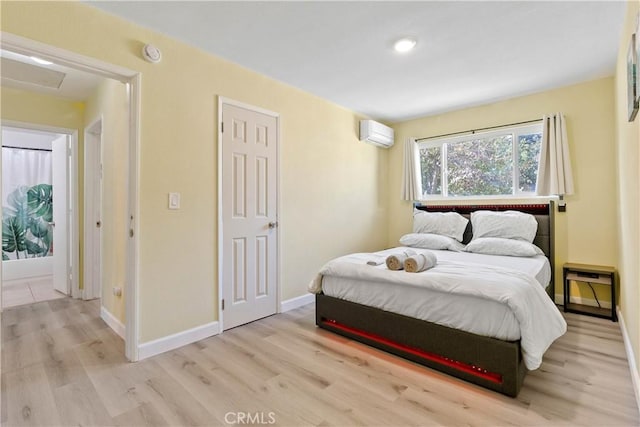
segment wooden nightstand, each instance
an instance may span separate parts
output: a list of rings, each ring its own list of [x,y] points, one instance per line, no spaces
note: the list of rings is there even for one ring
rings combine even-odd
[[[615,291],[615,268],[608,266],[602,266],[571,263],[565,263],[563,267],[564,299],[564,311],[589,315],[602,318],[607,318],[617,323]],[[585,283],[592,287],[596,286],[600,287],[605,286],[609,289],[611,304],[611,308],[594,307],[587,305],[574,303],[570,302],[570,282],[572,281]]]

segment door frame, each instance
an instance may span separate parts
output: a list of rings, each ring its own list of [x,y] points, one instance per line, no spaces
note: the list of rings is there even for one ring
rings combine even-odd
[[[224,259],[223,234],[224,227],[223,220],[223,180],[222,161],[223,139],[222,132],[223,114],[223,105],[228,105],[246,109],[252,111],[274,117],[276,121],[276,155],[278,164],[276,170],[276,196],[277,220],[280,224],[276,229],[276,313],[281,313],[281,270],[282,264],[281,247],[280,243],[282,234],[282,226],[280,225],[281,211],[281,196],[280,198],[281,178],[280,170],[281,164],[281,156],[280,143],[281,137],[280,114],[275,112],[228,98],[222,96],[218,96],[218,149],[217,153],[218,161],[217,169],[218,191],[218,237],[218,320],[220,333],[224,332],[222,302],[224,294],[223,283],[223,263]]]
[[[102,220],[102,207],[103,189],[102,184],[98,190],[101,202],[99,208],[95,206],[95,199],[89,196],[96,188],[96,175],[102,173],[101,169],[96,170],[102,163],[103,157],[102,132],[103,116],[101,115],[84,128],[84,232],[83,236],[85,260],[84,265],[82,298],[86,300],[102,297],[102,237],[97,243],[94,237],[93,219],[87,221],[87,218],[95,218],[97,212]],[[92,262],[95,245],[100,245],[100,258],[98,263]],[[95,137],[100,140],[99,151],[95,146]],[[92,280],[96,277],[100,280],[97,284]],[[99,125],[99,132],[95,129]],[[91,253],[91,257],[86,256]]]
[[[131,361],[137,361],[139,357],[139,243],[138,235],[139,229],[139,177],[140,167],[139,163],[140,139],[141,73],[113,64],[57,47],[2,31],[0,35],[0,48],[29,56],[35,56],[76,69],[104,77],[120,81],[128,85],[129,105],[129,131],[128,200],[129,236],[126,253],[127,261],[127,286],[125,294],[125,356]]]
[[[28,130],[32,130],[64,135],[69,138],[69,162],[71,162],[71,170],[66,183],[69,187],[69,197],[71,201],[71,216],[65,215],[67,222],[67,239],[70,231],[72,237],[68,242],[72,249],[71,254],[71,259],[67,259],[67,265],[72,267],[67,273],[67,293],[70,297],[79,298],[79,246],[78,225],[79,221],[78,208],[78,193],[75,185],[69,185],[77,181],[78,173],[77,157],[78,143],[78,131],[74,129],[65,128],[11,120],[1,120],[1,127],[9,127]],[[0,291],[0,308],[2,305],[2,294]],[[2,276],[0,266],[0,282]],[[68,277],[71,272],[71,281]],[[0,162],[2,156],[0,151]],[[0,207],[0,216],[1,214],[1,205]]]

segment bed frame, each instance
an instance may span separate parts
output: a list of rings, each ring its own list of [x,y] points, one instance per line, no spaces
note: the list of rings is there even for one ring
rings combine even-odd
[[[371,307],[327,296],[321,293],[316,295],[316,325],[322,328],[470,382],[512,397],[517,396],[527,371],[522,359],[519,341],[506,341],[482,336]],[[491,210],[495,211],[516,210],[534,215],[538,222],[538,229],[534,243],[541,248],[551,262],[552,278],[547,290],[552,300],[554,295],[553,242],[554,231],[553,218],[553,201],[546,204],[524,205],[424,206],[416,205],[417,209],[433,212],[455,211],[467,217],[475,210]],[[467,243],[472,237],[471,223],[469,221],[463,242]]]

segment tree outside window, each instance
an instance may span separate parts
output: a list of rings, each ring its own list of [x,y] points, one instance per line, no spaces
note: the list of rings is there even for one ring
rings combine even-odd
[[[541,124],[504,128],[496,131],[438,139],[419,143],[419,154],[423,193],[425,198],[436,196],[447,197],[491,196],[525,195],[535,193],[542,135]]]

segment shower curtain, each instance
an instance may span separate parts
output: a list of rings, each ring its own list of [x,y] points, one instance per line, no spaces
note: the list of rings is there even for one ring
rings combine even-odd
[[[50,224],[53,220],[52,175],[52,155],[50,151],[2,147],[2,192],[3,196],[2,233],[2,254],[3,260],[11,260],[51,256],[53,252],[53,232]]]

